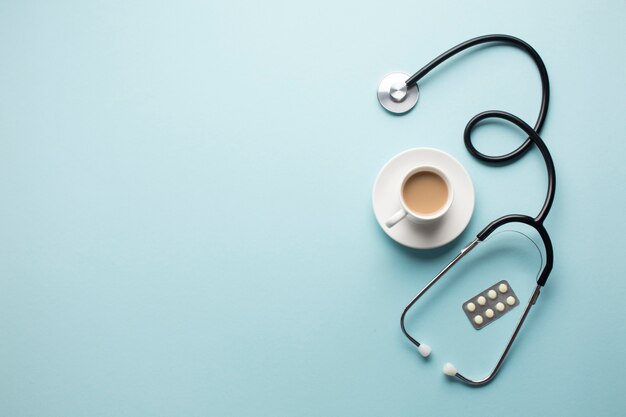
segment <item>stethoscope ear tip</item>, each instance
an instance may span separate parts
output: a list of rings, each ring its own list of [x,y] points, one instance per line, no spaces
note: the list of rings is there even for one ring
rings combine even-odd
[[[419,353],[425,358],[429,356],[432,351],[431,347],[428,345],[422,343],[422,344],[417,348]]]
[[[456,376],[457,372],[457,370],[455,367],[455,366],[450,363],[446,363],[443,368],[443,373],[447,375],[452,377]]]

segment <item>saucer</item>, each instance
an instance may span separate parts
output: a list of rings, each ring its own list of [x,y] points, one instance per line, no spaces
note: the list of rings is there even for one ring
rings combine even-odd
[[[416,249],[430,249],[442,246],[450,242],[459,236],[467,226],[473,213],[475,200],[474,188],[470,176],[463,166],[453,157],[447,153],[433,148],[413,148],[396,155],[381,169],[375,181],[372,198],[374,211],[377,221],[386,234],[399,244]],[[434,223],[424,224],[416,224],[405,218],[391,228],[386,227],[385,221],[401,208],[399,192],[403,178],[413,169],[421,165],[434,166],[444,172],[448,177],[454,191],[454,199],[447,213],[440,219]]]

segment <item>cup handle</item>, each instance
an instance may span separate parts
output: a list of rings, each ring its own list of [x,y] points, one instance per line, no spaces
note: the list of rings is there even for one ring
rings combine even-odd
[[[406,217],[407,213],[402,207],[399,211],[398,211],[385,222],[385,225],[389,228],[393,227],[394,226],[399,222]]]

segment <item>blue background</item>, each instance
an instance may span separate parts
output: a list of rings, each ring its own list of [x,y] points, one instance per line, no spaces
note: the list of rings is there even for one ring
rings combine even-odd
[[[0,4],[0,416],[404,416],[427,415],[618,415],[624,410],[626,321],[624,242],[625,119],[626,3],[619,1],[432,2],[284,1],[4,1]],[[555,244],[555,269],[497,380],[478,391],[448,380],[441,372],[446,314],[420,321],[442,329],[429,339],[435,351],[428,362],[421,359],[399,332],[398,315],[415,292],[491,219],[509,212],[536,213],[545,193],[545,170],[536,149],[513,165],[497,169],[475,162],[462,146],[462,130],[471,116],[486,109],[503,109],[534,123],[540,99],[539,77],[530,59],[514,48],[497,46],[466,54],[437,69],[420,83],[422,94],[416,110],[400,118],[386,113],[376,102],[375,89],[386,72],[414,72],[440,52],[471,37],[497,32],[519,36],[533,45],[544,58],[551,78],[552,102],[543,135],[554,157],[558,175],[557,196],[546,225]],[[396,153],[415,146],[434,146],[455,155],[471,173],[478,197],[474,217],[462,237],[441,250],[414,253],[395,244],[377,227],[371,207],[371,191],[377,171]],[[496,152],[514,148],[524,136],[510,128],[489,124],[475,133],[482,150]],[[460,346],[454,363],[480,377],[491,368],[499,348],[480,361]],[[480,332],[499,342],[509,335],[513,321]],[[459,288],[459,304],[481,287]],[[410,327],[419,333],[420,323],[412,319]]]

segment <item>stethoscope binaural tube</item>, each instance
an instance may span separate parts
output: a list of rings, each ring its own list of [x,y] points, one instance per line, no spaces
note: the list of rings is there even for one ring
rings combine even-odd
[[[538,133],[542,127],[546,117],[549,100],[549,83],[546,68],[537,52],[529,45],[520,39],[505,35],[489,35],[469,40],[449,50],[424,67],[406,81],[407,86],[411,86],[442,62],[462,51],[472,46],[488,42],[506,42],[522,48],[533,58],[539,70],[542,82],[542,100],[539,114],[534,128],[516,116],[506,112],[494,110],[481,113],[473,117],[467,124],[464,134],[465,146],[472,155],[478,159],[490,163],[500,163],[513,161],[524,155],[533,143],[538,147],[546,165],[548,180],[546,197],[543,205],[536,217],[517,214],[512,214],[500,217],[489,224],[447,265],[418,293],[404,309],[400,321],[402,332],[417,348],[420,354],[425,357],[431,353],[431,347],[418,341],[409,334],[405,326],[405,318],[407,313],[421,297],[457,263],[481,242],[503,225],[511,223],[523,223],[535,229],[542,239],[546,253],[546,262],[537,279],[537,284],[519,321],[496,365],[487,377],[479,380],[468,378],[461,374],[452,364],[448,363],[443,368],[444,373],[472,386],[482,386],[493,380],[503,363],[531,308],[535,303],[553,267],[553,249],[551,241],[543,223],[552,205],[555,193],[556,179],[554,164],[548,149]],[[471,131],[479,122],[491,118],[496,118],[510,122],[524,131],[529,137],[515,150],[505,155],[493,156],[482,154],[474,146],[471,139]]]

